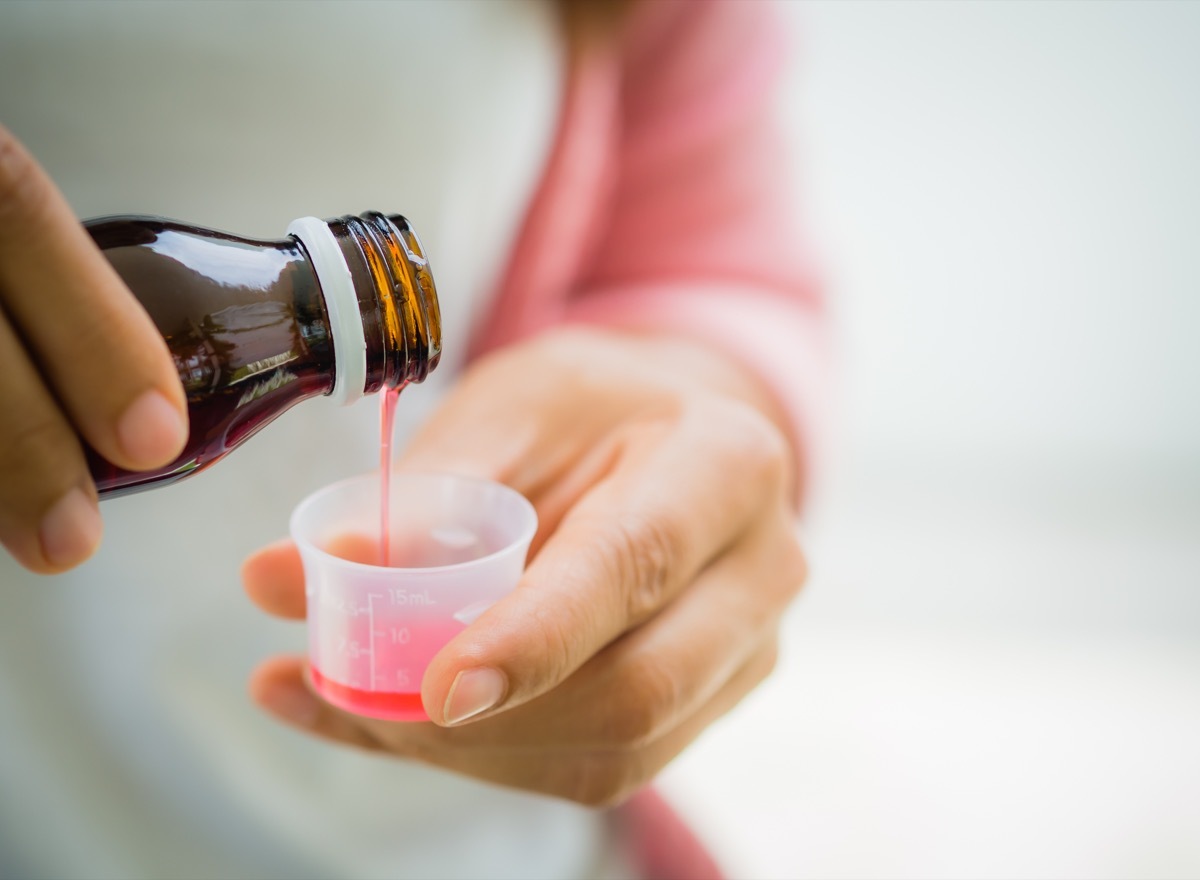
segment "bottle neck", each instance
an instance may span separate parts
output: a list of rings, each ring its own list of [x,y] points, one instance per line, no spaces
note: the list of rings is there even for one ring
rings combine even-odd
[[[441,341],[440,311],[434,282],[422,246],[407,220],[401,216],[369,212],[359,216],[350,215],[326,221],[306,217],[293,222],[287,230],[306,250],[313,265],[325,299],[334,347],[335,379],[331,396],[346,404],[366,394],[424,380],[440,359]]]

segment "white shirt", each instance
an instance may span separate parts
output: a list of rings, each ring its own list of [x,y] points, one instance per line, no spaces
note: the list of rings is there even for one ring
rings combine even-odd
[[[29,575],[0,553],[0,877],[570,877],[596,874],[604,820],[594,812],[477,783],[410,763],[329,745],[284,727],[251,705],[244,688],[251,669],[274,652],[304,653],[303,625],[272,620],[251,606],[240,586],[237,567],[251,550],[285,534],[291,507],[320,484],[377,466],[377,404],[372,398],[343,410],[324,400],[304,402],[214,468],[175,486],[102,503],[107,535],[98,556],[78,570],[53,579]],[[561,87],[561,51],[549,3],[488,0],[469,3],[326,4],[270,3],[3,4],[0,8],[0,118],[41,160],[80,216],[148,212],[250,236],[282,237],[289,220],[306,214],[327,217],[375,209],[408,215],[427,248],[441,297],[446,355],[430,381],[401,397],[399,438],[425,415],[460,365],[469,328],[497,279],[549,149]]]

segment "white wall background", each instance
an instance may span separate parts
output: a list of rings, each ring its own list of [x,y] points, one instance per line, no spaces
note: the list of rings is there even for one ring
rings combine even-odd
[[[1191,3],[901,3],[784,4],[798,36],[801,58],[787,103],[788,116],[810,147],[806,170],[814,221],[828,236],[850,333],[855,436],[872,456],[896,453],[1013,463],[1072,460],[1084,466],[1195,468],[1200,461],[1200,407],[1186,405],[1200,368],[1194,331],[1200,326],[1200,173],[1197,169],[1200,123],[1195,87],[1200,81],[1200,8]]]
[[[816,499],[807,534],[814,576],[790,620],[778,674],[669,769],[664,782],[739,877],[1200,877],[1200,98],[1200,2],[783,3],[798,46],[784,113],[797,138],[803,202],[827,256],[843,345],[844,409],[835,460]]]

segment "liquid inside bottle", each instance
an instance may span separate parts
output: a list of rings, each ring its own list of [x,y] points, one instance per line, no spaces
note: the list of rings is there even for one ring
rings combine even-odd
[[[125,471],[87,449],[90,470],[102,498],[172,483],[214,464],[288,408],[310,397],[331,394],[343,401],[425,379],[440,358],[441,332],[436,290],[420,243],[404,217],[371,212],[325,222],[308,217],[294,223],[287,238],[259,241],[156,217],[132,216],[102,218],[85,224],[96,243],[147,311],[168,344],[187,397],[191,434],[181,455],[163,468],[147,472]]]

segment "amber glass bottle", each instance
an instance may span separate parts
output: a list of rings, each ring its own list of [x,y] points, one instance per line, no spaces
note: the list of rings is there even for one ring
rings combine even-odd
[[[182,454],[167,466],[151,472],[127,472],[88,450],[90,469],[102,498],[172,483],[212,465],[285,410],[307,398],[325,394],[347,403],[374,392],[423,380],[439,361],[441,341],[440,313],[434,283],[420,242],[403,216],[369,212],[327,221],[304,217],[290,224],[287,237],[277,240],[255,240],[151,216],[115,216],[86,221],[88,231],[159,328],[171,351],[188,400],[191,435]]]

